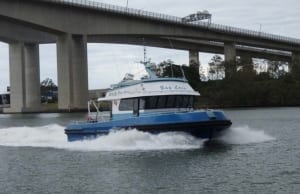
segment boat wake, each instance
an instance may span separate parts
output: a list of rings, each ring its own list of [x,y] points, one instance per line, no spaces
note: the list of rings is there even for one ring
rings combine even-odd
[[[260,143],[275,140],[275,138],[269,135],[262,130],[259,130],[253,129],[248,126],[240,126],[238,127],[232,127],[222,135],[219,139],[224,142],[228,144],[243,144]]]
[[[161,133],[156,135],[144,132],[138,131],[134,129],[130,130],[122,130],[114,131],[105,136],[101,136],[96,139],[72,142],[67,142],[67,138],[64,132],[64,127],[57,125],[48,125],[50,126],[34,127],[15,127],[3,129],[0,129],[0,145],[4,146],[23,147],[45,147],[81,151],[115,151],[138,150],[155,150],[178,149],[195,149],[200,148],[203,144],[204,140],[198,139],[184,133]]]
[[[49,126],[35,127],[15,127],[0,129],[0,145],[4,146],[19,147],[44,147],[80,151],[115,151],[138,150],[155,150],[178,149],[198,149],[202,147],[205,141],[204,139],[198,139],[190,135],[183,133],[173,132],[154,134],[138,131],[136,129],[128,130],[122,130],[114,131],[105,136],[101,136],[96,139],[72,142],[68,142],[65,134],[64,133],[64,127],[59,125],[47,125]],[[242,144],[259,143],[274,140],[274,138],[264,132],[265,131],[251,129],[250,127],[246,126],[242,127],[237,127],[229,129],[220,139],[223,142],[227,144]]]

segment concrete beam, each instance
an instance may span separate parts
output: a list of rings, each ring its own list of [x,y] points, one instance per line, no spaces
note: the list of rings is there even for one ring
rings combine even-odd
[[[58,90],[58,108],[64,110],[87,109],[88,93],[88,81],[87,58],[87,48],[86,37],[81,35],[77,35],[65,34],[66,35],[59,36],[57,42],[57,50]]]
[[[39,31],[31,28],[25,25],[18,24],[18,22],[16,21],[8,20],[10,19],[0,17],[0,41],[8,43],[13,42],[17,42],[17,41],[21,42],[34,43],[53,43],[56,41],[56,37],[53,35],[46,32]]]
[[[224,43],[218,43],[207,41],[197,41],[189,39],[184,39],[170,38],[152,37],[130,36],[102,36],[94,35],[92,36],[88,36],[88,42],[93,43],[110,43],[119,44],[138,45],[142,45],[165,48],[184,50],[196,50],[200,52],[210,53],[215,54],[224,54]],[[249,47],[245,47],[237,45],[236,50],[238,56],[243,55],[249,55],[255,58],[267,59],[272,60],[277,59],[283,61],[287,61],[287,62],[291,61],[291,54],[286,52],[270,50],[266,49]]]
[[[66,5],[53,2],[25,0],[0,0],[0,16],[18,20],[29,26],[38,27],[47,31],[51,31],[64,32],[72,34],[101,35],[105,35],[109,34],[116,35],[144,35],[186,38],[192,38],[195,40],[210,40],[222,42],[235,42],[238,44],[257,47],[283,50],[290,51],[295,50],[300,51],[300,45],[296,43],[293,44],[278,40],[277,41],[261,37],[262,36],[253,36],[242,34],[233,34],[232,32],[224,30],[217,30],[213,28],[205,27],[192,26],[188,24],[178,23],[171,21],[155,19],[117,13],[113,13],[109,11],[92,9],[85,7],[79,7],[70,5]]]

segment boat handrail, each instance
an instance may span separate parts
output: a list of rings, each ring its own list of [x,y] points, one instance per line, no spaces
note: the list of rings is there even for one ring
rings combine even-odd
[[[88,103],[88,121],[92,122],[95,121],[97,122],[98,121],[98,117],[100,114],[101,120],[105,121],[104,120],[104,118],[94,100],[89,100]],[[96,114],[96,118],[95,119],[92,117],[90,107],[92,105],[93,105],[97,112]]]

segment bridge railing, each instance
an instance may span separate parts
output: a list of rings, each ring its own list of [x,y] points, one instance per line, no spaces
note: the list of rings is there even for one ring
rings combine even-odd
[[[240,28],[224,25],[212,23],[205,22],[201,21],[189,23],[183,21],[182,18],[165,14],[158,13],[131,8],[114,5],[98,2],[87,0],[42,0],[44,1],[70,5],[83,7],[101,10],[104,10],[112,12],[142,17],[164,21],[168,22],[184,24],[189,26],[193,26],[227,33],[239,34],[246,35],[251,37],[260,38],[277,41],[279,41],[291,44],[300,44],[300,39],[292,38],[284,36],[268,33],[257,31]]]

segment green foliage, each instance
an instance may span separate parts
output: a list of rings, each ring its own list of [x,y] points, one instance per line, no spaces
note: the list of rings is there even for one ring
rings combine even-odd
[[[225,75],[225,64],[221,56],[217,55],[214,55],[209,63],[208,62],[209,68],[209,72],[208,70],[209,78],[210,80],[221,79],[223,79]]]
[[[295,80],[291,75],[287,74],[276,79],[271,77],[268,73],[261,73],[257,75],[253,74],[247,74],[246,72],[238,71],[232,79],[220,80],[214,80],[209,82],[205,82],[201,83],[201,93],[205,99],[210,99],[210,101],[206,102],[205,107],[215,106],[222,107],[231,107],[274,106],[300,106],[300,82]]]
[[[56,87],[56,85],[53,81],[52,79],[48,78],[47,78],[41,82],[41,86],[48,87]]]
[[[47,78],[40,83],[41,99],[42,102],[53,102],[57,101],[57,91],[58,89],[56,85],[51,78]]]
[[[199,69],[195,68],[194,66],[190,67],[186,66],[182,66],[182,68],[184,72],[186,78],[191,86],[196,89],[197,88],[200,81],[199,73]]]
[[[199,68],[197,65],[193,65],[189,66],[189,67],[185,65],[179,66],[180,65],[175,65],[173,61],[169,60],[165,61],[164,61],[159,64],[157,69],[159,69],[158,74],[162,77],[170,77],[181,78],[185,77],[193,88],[196,88],[198,83],[200,82],[199,72]]]
[[[162,61],[158,66],[159,71],[158,74],[162,77],[175,77],[180,78],[184,77],[183,72],[182,74],[181,66],[177,65],[176,66],[172,60]]]
[[[170,60],[162,62],[159,66],[163,69],[162,75],[172,77],[177,76],[182,77],[181,69],[183,69],[186,78],[194,89],[200,91],[201,95],[196,101],[196,107],[233,107],[278,106],[300,106],[300,81],[295,78],[294,74],[286,73],[287,63],[275,61],[267,61],[268,68],[268,72],[256,72],[257,64],[255,65],[250,57],[240,57],[237,61],[230,64],[225,64],[221,57],[217,55],[215,55],[209,64],[209,81],[205,82],[200,80],[198,67],[194,66],[185,66],[180,67],[176,65]],[[230,77],[223,78],[227,68],[230,68]]]
[[[234,80],[219,81],[215,80],[216,81],[205,82],[201,83],[201,93],[205,99],[211,99],[202,106],[234,107],[257,106],[300,106],[300,81],[291,81],[290,77],[288,77],[281,79],[257,80],[249,81],[241,79],[243,77],[239,77]]]

